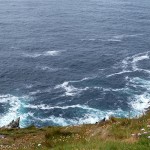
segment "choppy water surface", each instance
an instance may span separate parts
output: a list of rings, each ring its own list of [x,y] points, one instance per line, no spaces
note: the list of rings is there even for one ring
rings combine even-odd
[[[55,125],[67,125],[87,123],[94,123],[100,119],[112,115],[120,117],[126,117],[129,113],[133,116],[138,115],[147,109],[150,105],[150,11],[150,1],[148,0],[91,0],[0,0],[0,126],[8,123],[12,119],[16,119],[19,115],[21,118],[21,126],[24,127],[33,124],[38,126]]]

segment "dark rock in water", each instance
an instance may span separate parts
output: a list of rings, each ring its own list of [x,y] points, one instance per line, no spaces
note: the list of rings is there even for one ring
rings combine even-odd
[[[14,121],[13,119],[8,125],[1,127],[4,128],[9,128],[7,129],[15,128],[19,128],[20,118],[21,117],[18,118]]]

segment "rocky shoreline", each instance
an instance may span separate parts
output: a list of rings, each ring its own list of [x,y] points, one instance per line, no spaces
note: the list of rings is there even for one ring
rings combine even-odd
[[[0,128],[7,129],[12,129],[10,128],[16,129],[20,128],[20,117],[15,120],[12,120],[9,124],[2,127]]]

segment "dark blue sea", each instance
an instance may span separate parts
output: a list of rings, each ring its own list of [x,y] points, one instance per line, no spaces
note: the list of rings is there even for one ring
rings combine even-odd
[[[0,0],[0,126],[7,124],[13,119],[21,116],[21,127],[25,127],[33,124],[39,127],[51,125],[74,125],[86,123],[94,123],[105,117],[113,116],[122,117],[134,117],[139,115],[146,111],[150,105],[150,0]]]

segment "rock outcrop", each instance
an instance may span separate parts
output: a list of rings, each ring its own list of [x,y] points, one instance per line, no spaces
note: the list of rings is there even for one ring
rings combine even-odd
[[[12,120],[8,125],[1,127],[4,128],[10,129],[13,128],[21,128],[19,127],[20,121],[20,117],[15,120]]]

